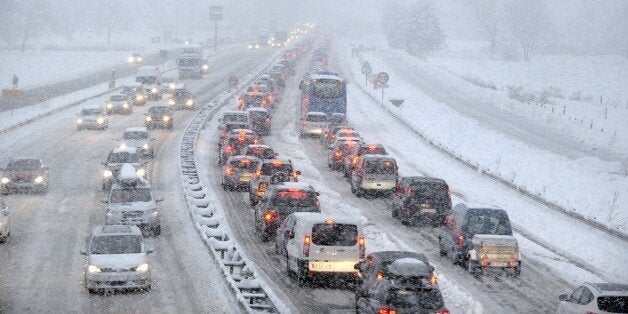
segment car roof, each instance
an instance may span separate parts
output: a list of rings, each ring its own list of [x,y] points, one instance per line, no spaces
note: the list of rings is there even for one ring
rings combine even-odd
[[[373,154],[365,154],[360,157],[360,158],[367,159],[379,159],[390,160],[395,161],[395,158],[394,158],[389,155]]]
[[[125,225],[106,225],[104,226],[100,226],[94,227],[92,232],[92,236],[99,236],[120,235],[142,235],[141,230],[137,226]]]
[[[10,162],[17,161],[34,160],[40,162],[42,162],[40,158],[30,157],[18,157],[16,158],[12,158],[10,161]]]
[[[187,85],[184,83],[178,83],[175,85],[175,89],[187,89]]]
[[[223,116],[228,115],[242,115],[247,113],[243,111],[231,110],[229,111],[225,111],[223,112]]]
[[[306,116],[307,115],[313,115],[322,116],[326,116],[328,115],[323,112],[311,111],[312,112],[307,112]]]
[[[368,255],[367,258],[371,257],[377,261],[393,261],[402,258],[412,258],[420,260],[429,263],[428,259],[425,254],[415,252],[407,251],[379,251],[377,252],[373,252]]]
[[[318,79],[329,79],[341,81],[344,79],[335,75],[325,74],[315,74],[311,76],[311,79],[315,80]]]
[[[264,108],[260,107],[249,107],[251,108],[247,108],[246,111],[250,111],[263,112],[268,112],[268,110]]]
[[[446,184],[445,180],[439,178],[423,176],[408,176],[400,178],[401,180],[410,181],[410,184],[415,183],[426,183],[430,182],[435,183],[444,183]]]
[[[466,210],[478,209],[482,209],[499,210],[504,211],[502,208],[492,205],[477,203],[464,202],[456,204],[452,207],[455,208],[463,208]]]
[[[227,162],[233,161],[236,160],[248,159],[249,160],[258,162],[260,159],[254,156],[248,155],[233,155],[231,156],[230,156]]]
[[[587,282],[586,284],[587,284],[597,290],[598,293],[605,294],[610,294],[617,295],[628,296],[628,284],[612,283],[591,283]]]
[[[262,164],[272,163],[275,162],[279,161],[279,162],[292,164],[291,160],[290,159],[280,158],[274,158],[270,159],[264,159],[262,162]]]
[[[272,149],[269,145],[261,144],[250,144],[248,145],[247,146],[247,147],[254,148],[259,147],[263,148]]]
[[[145,127],[126,127],[124,131],[125,132],[148,132],[148,129]]]
[[[142,83],[138,82],[128,82],[123,84],[123,87],[139,87],[143,85]]]
[[[280,190],[297,189],[315,191],[312,185],[308,183],[300,182],[283,182],[272,186],[273,189]]]
[[[320,223],[324,222],[329,219],[333,219],[335,223],[354,224],[360,226],[362,225],[360,219],[355,217],[340,215],[319,213],[305,212],[297,212],[292,214],[296,218],[301,221],[312,223]]]
[[[125,152],[132,153],[137,153],[137,151],[136,147],[117,147],[112,149],[112,153],[121,153]]]

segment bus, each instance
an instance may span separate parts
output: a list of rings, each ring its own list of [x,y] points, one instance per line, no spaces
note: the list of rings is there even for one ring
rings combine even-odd
[[[318,71],[311,74],[306,75],[301,82],[299,87],[301,91],[301,117],[303,117],[309,112],[322,112],[328,115],[335,113],[341,113],[346,115],[347,101],[346,81],[333,72],[325,71]]]

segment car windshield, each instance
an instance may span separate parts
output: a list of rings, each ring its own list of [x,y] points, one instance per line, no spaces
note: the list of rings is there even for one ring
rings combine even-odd
[[[598,308],[602,311],[612,313],[628,313],[628,296],[599,296],[597,300],[598,302]]]
[[[200,64],[199,62],[200,60],[196,58],[182,58],[177,61],[178,66],[196,66]]]
[[[263,175],[271,175],[275,174],[279,172],[283,172],[289,175],[293,172],[292,164],[288,163],[264,163],[261,168],[261,171]]]
[[[395,163],[389,160],[369,160],[364,163],[364,169],[365,173],[374,174],[395,174]]]
[[[327,121],[327,116],[323,115],[309,115],[306,117],[306,121],[311,122],[323,122]]]
[[[263,120],[267,118],[268,117],[268,113],[263,111],[250,111],[249,114],[252,120]]]
[[[468,224],[466,228],[468,233],[472,235],[479,234],[506,235],[512,235],[512,229],[507,214],[500,211],[481,210],[481,211],[470,213],[468,215]]]
[[[147,132],[139,131],[127,131],[123,133],[122,139],[128,140],[143,139],[149,139],[148,134]]]
[[[114,95],[110,97],[110,100],[113,101],[123,101],[127,100],[127,96],[123,95]]]
[[[386,155],[387,153],[384,147],[380,146],[367,146],[361,148],[360,155],[367,154],[375,154]]]
[[[142,77],[138,77],[137,76],[136,81],[141,83],[144,85],[151,85],[156,84],[157,80],[157,77],[153,76],[144,76]]]
[[[247,155],[252,155],[257,157],[261,159],[270,159],[275,157],[275,154],[273,150],[269,148],[261,147],[256,147],[252,148],[249,148],[248,152],[247,150]]]
[[[274,196],[272,200],[272,206],[285,207],[316,207],[317,200],[316,196],[313,192],[300,190],[283,190],[277,192]],[[279,209],[281,212],[281,208]]]
[[[90,116],[101,115],[102,113],[103,112],[99,109],[83,109],[81,112],[82,115],[85,116]]]
[[[388,291],[388,295],[386,301],[387,304],[397,308],[417,308],[435,310],[444,307],[444,302],[441,294],[439,290],[430,288],[414,290],[406,289],[397,289],[393,288]]]
[[[318,79],[314,84],[314,96],[321,98],[338,98],[343,96],[344,94],[343,84],[341,80],[331,79]]]
[[[247,115],[243,114],[225,114],[223,117],[223,121],[226,122],[247,122],[248,120],[248,119]]]
[[[170,110],[166,107],[152,107],[150,108],[149,109],[149,114],[159,114],[166,113]]]
[[[151,192],[149,188],[126,188],[124,189],[115,189],[111,191],[110,199],[110,203],[118,203],[141,202],[147,202],[151,201],[152,197],[151,196]]]
[[[312,228],[312,243],[316,245],[327,246],[353,246],[357,243],[358,235],[358,231],[357,226],[353,224],[329,223],[323,223],[321,224],[314,224]]]
[[[109,163],[138,163],[140,162],[140,158],[138,154],[137,153],[125,152],[119,152],[115,153],[111,153],[107,161]]]
[[[135,87],[125,86],[124,86],[122,90],[122,93],[129,94],[127,93],[131,93],[135,91]]]
[[[258,161],[251,160],[249,159],[241,159],[237,160],[233,160],[230,162],[230,166],[240,170],[242,171],[251,172],[255,171],[258,165]]]
[[[35,159],[22,159],[20,160],[14,160],[9,163],[6,169],[9,170],[16,170],[20,171],[25,170],[36,170],[41,168],[41,164],[39,160]]]
[[[191,97],[191,92],[188,90],[175,90],[173,94],[173,97],[177,99],[186,99]]]
[[[142,237],[138,235],[110,235],[108,236],[101,236],[93,237],[91,243],[91,254],[136,254],[142,252]]]

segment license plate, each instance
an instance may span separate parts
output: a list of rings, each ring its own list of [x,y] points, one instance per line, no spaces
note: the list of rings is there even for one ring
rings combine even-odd
[[[320,270],[327,270],[332,269],[332,264],[330,263],[318,262],[314,262],[311,264],[311,268],[313,269]]]
[[[505,262],[491,262],[489,265],[493,267],[506,267],[507,265],[507,263]]]
[[[426,208],[421,210],[424,212],[429,213],[436,213],[436,209],[432,208]]]

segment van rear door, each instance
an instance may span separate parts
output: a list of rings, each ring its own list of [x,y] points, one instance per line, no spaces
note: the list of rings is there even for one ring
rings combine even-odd
[[[355,272],[354,266],[360,259],[360,242],[364,245],[364,239],[360,238],[361,234],[359,228],[356,224],[336,223],[330,220],[323,223],[315,223],[312,227],[309,267],[310,271],[325,272],[335,272],[350,273]]]

